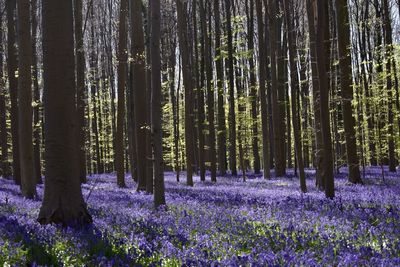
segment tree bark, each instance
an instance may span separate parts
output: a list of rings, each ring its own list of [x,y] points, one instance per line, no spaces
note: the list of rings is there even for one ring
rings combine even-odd
[[[151,16],[151,61],[152,83],[152,95],[151,99],[152,105],[152,112],[151,116],[152,124],[152,135],[154,139],[154,203],[156,207],[163,205],[165,205],[164,173],[164,166],[162,144],[162,119],[161,96],[161,68],[160,45],[160,31],[161,25],[160,4],[160,0],[154,0],[150,2]]]
[[[263,175],[265,179],[270,179],[270,142],[269,144],[270,137],[270,133],[267,102],[266,89],[266,71],[267,73],[265,43],[264,33],[265,29],[263,17],[263,6],[261,0],[256,0],[257,27],[258,31],[258,38],[259,60],[259,93],[261,108],[261,117],[262,139],[263,171]]]
[[[17,58],[15,46],[15,20],[16,0],[10,0],[6,1],[7,21],[7,29],[8,27],[7,36],[8,58],[7,64],[8,68],[9,87],[11,103],[11,126],[12,142],[12,146],[13,162],[12,160],[13,176],[14,180],[17,185],[21,184],[20,162],[19,139],[18,105],[18,80],[16,76],[17,66]]]
[[[78,162],[79,176],[82,183],[86,183],[86,165],[85,136],[85,70],[85,56],[83,39],[82,18],[82,0],[74,0],[74,8],[75,30],[75,39],[76,61],[76,79],[77,85],[76,98],[78,130],[77,140],[78,148],[78,156],[77,154]]]
[[[34,174],[33,143],[33,137],[32,120],[33,116],[32,101],[32,78],[31,74],[32,58],[32,54],[30,14],[30,5],[29,0],[17,0],[18,22],[18,52],[19,56],[18,77],[18,93],[19,139],[21,178],[21,185],[22,195],[27,198],[32,199],[36,196],[36,180]]]
[[[347,162],[349,170],[349,181],[352,183],[361,183],[361,180],[359,166],[359,161],[357,153],[357,149],[355,129],[356,126],[353,114],[352,102],[353,98],[352,75],[351,45],[350,37],[349,14],[347,4],[348,6],[347,0],[336,0],[336,20],[338,32],[338,50],[339,56],[340,78],[341,91],[343,114],[344,125],[346,146]]]
[[[77,152],[75,141],[77,128],[75,102],[74,48],[73,33],[73,17],[72,0],[57,2],[50,0],[42,0],[43,28],[44,99],[45,121],[45,160],[46,164],[44,197],[38,220],[41,224],[60,223],[64,225],[71,225],[91,223],[92,219],[87,210],[81,191],[79,175],[75,158]]]
[[[146,67],[145,54],[144,33],[142,16],[141,12],[142,6],[142,0],[132,0],[131,3],[132,47],[132,55],[133,61],[131,65],[133,69],[132,90],[132,94],[134,102],[135,124],[136,153],[138,180],[138,191],[146,190],[148,193],[152,193],[153,185],[152,181],[147,181],[147,157],[152,155],[147,155],[147,134],[149,130],[147,122],[147,109],[146,105],[147,101],[146,90]]]
[[[119,187],[125,187],[125,180],[124,157],[125,152],[124,145],[125,144],[124,137],[125,111],[125,88],[126,84],[127,64],[127,50],[126,19],[128,11],[128,5],[127,0],[121,0],[120,3],[119,28],[118,55],[118,84],[117,101],[118,99],[117,108],[117,121],[116,144],[116,152],[115,159],[117,175],[117,183]]]
[[[294,12],[293,5],[290,0],[284,0],[286,22],[288,30],[289,61],[290,65],[291,85],[291,95],[292,105],[291,103],[292,111],[292,120],[296,155],[297,165],[299,169],[300,183],[301,191],[306,194],[307,190],[304,168],[303,155],[301,141],[301,132],[300,125],[297,112],[297,98],[299,91],[299,87],[298,72],[296,60],[296,40],[294,22],[293,24],[294,17],[292,12]]]
[[[194,122],[193,124],[194,114],[190,111],[192,111],[192,103],[193,81],[193,77],[191,71],[192,68],[190,60],[189,49],[189,43],[187,29],[187,19],[185,2],[181,0],[176,0],[178,21],[178,29],[179,45],[181,53],[182,64],[183,82],[185,89],[185,142],[186,158],[187,180],[187,186],[193,186],[194,155],[193,140],[193,130]]]

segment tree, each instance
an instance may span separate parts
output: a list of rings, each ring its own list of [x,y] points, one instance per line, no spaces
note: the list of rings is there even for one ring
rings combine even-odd
[[[80,179],[82,183],[86,183],[86,168],[85,135],[85,68],[85,56],[83,35],[82,8],[82,0],[74,0],[75,38],[76,64],[76,100],[78,129],[77,134],[78,132],[77,138],[78,156],[77,154],[79,173]]]
[[[37,57],[37,49],[36,45],[38,40],[37,35],[38,24],[37,21],[37,0],[31,0],[31,16],[32,38],[32,80],[34,89],[33,90],[33,99],[34,103],[33,116],[33,124],[34,126],[33,131],[34,145],[33,149],[34,165],[35,179],[38,184],[42,184],[41,155],[41,136],[40,132],[42,131],[41,102],[40,98],[38,66]]]
[[[353,116],[352,99],[353,101],[352,74],[352,67],[350,34],[350,30],[348,6],[347,0],[336,0],[336,19],[338,34],[338,50],[339,56],[340,78],[341,91],[343,114],[344,125],[346,145],[347,160],[349,171],[349,181],[353,183],[360,183],[361,181],[357,151],[356,137],[355,132],[355,120]]]
[[[116,156],[115,154],[117,177],[117,182],[119,187],[125,187],[124,153],[125,155],[124,142],[125,107],[125,90],[126,80],[127,58],[127,50],[126,19],[128,10],[127,0],[121,0],[120,5],[119,30],[118,57],[118,93],[117,100],[118,98],[117,112],[117,121],[116,144]]]
[[[214,111],[214,100],[213,77],[213,73],[211,53],[211,48],[209,34],[207,28],[206,8],[203,0],[200,0],[200,14],[202,23],[201,26],[204,39],[204,49],[205,51],[204,56],[205,60],[207,92],[208,120],[209,153],[210,157],[211,169],[211,181],[216,183],[216,168],[215,129],[215,125],[214,121],[215,116]]]
[[[131,37],[132,43],[132,72],[133,76],[131,88],[132,88],[131,95],[133,98],[135,118],[135,125],[136,151],[138,179],[138,191],[145,190],[151,194],[153,190],[152,175],[147,173],[147,157],[151,157],[151,154],[147,156],[147,142],[150,142],[147,137],[147,132],[149,131],[147,121],[147,107],[146,86],[146,68],[145,53],[144,34],[141,10],[142,2],[141,0],[131,0],[131,23],[132,33]],[[151,180],[146,181],[146,177],[151,177]]]
[[[65,225],[92,223],[92,219],[87,210],[82,194],[77,163],[75,159],[77,147],[75,143],[77,127],[75,101],[75,75],[73,31],[73,17],[72,0],[57,2],[50,0],[43,0],[42,4],[43,24],[43,50],[44,84],[45,148],[45,164],[46,162],[44,196],[38,219],[41,224],[60,223]]]
[[[291,84],[291,99],[293,132],[295,141],[295,148],[297,164],[299,171],[301,191],[306,194],[307,188],[304,169],[303,154],[301,140],[301,129],[299,129],[300,123],[298,118],[297,103],[297,99],[299,92],[299,82],[297,65],[296,60],[296,38],[295,27],[293,23],[294,19],[294,8],[292,0],[284,0],[285,11],[286,23],[288,30],[288,36],[289,56]]]
[[[326,59],[326,54],[330,51],[326,49],[329,42],[329,26],[326,22],[327,18],[329,15],[327,4],[328,3],[318,2],[316,3],[317,9],[317,22],[316,43],[322,44],[316,47],[316,53],[318,74],[319,78],[321,119],[322,139],[324,148],[323,175],[325,178],[325,193],[327,198],[332,198],[335,196],[334,189],[333,165],[332,150],[332,141],[330,125],[329,102],[329,98],[330,86],[328,82],[329,69],[326,68],[330,65]]]
[[[1,147],[0,168],[0,174],[6,179],[11,179],[11,171],[8,158],[8,151],[9,153],[7,138],[8,130],[7,132],[6,109],[6,90],[5,81],[3,75],[3,56],[4,52],[3,39],[3,33],[0,33],[0,143]],[[2,16],[0,16],[0,27],[4,26],[3,25],[2,20]]]
[[[217,89],[217,108],[218,112],[217,119],[217,137],[218,169],[220,174],[225,176],[227,167],[226,164],[226,121],[224,102],[224,84],[223,57],[222,52],[223,48],[221,42],[221,36],[220,5],[220,0],[214,0],[214,6],[215,44],[216,58],[215,63],[216,67]]]
[[[154,147],[154,203],[156,207],[163,205],[165,205],[164,180],[164,166],[162,146],[162,130],[161,91],[161,68],[160,45],[160,30],[161,26],[160,5],[160,0],[155,0],[150,2],[151,16],[151,58],[152,96],[151,100],[152,106],[152,112],[151,116],[152,124],[152,135],[154,139],[153,145]]]
[[[253,55],[254,49],[254,0],[250,0],[250,4],[246,0],[246,6],[248,10],[248,49],[251,53],[248,64],[250,69],[250,95],[251,101],[252,133],[252,137],[253,167],[256,174],[260,173],[260,158],[259,154],[258,125],[258,115],[257,108],[258,102],[256,82],[256,73]]]
[[[192,67],[190,59],[189,50],[189,43],[187,29],[187,21],[185,9],[185,3],[180,0],[176,0],[177,9],[178,25],[178,35],[180,51],[182,61],[182,65],[183,83],[185,90],[185,141],[186,159],[187,181],[187,185],[193,186],[193,176],[192,178],[194,167],[194,137],[193,133],[194,129],[194,116],[192,107],[193,80],[192,72],[191,71]]]
[[[323,165],[323,160],[324,150],[322,138],[321,122],[320,101],[320,96],[319,80],[316,55],[316,31],[314,6],[314,2],[311,0],[307,0],[307,13],[309,33],[310,60],[312,75],[313,104],[314,110],[315,140],[314,165],[316,169],[316,184],[319,189],[322,190],[325,188],[324,178],[322,174]]]
[[[229,162],[230,168],[232,175],[237,176],[236,150],[236,124],[235,101],[234,66],[234,53],[233,42],[232,23],[231,6],[233,5],[232,0],[225,0],[226,18],[227,45],[228,58],[229,80]]]
[[[396,172],[395,144],[394,139],[394,129],[393,94],[392,92],[393,88],[392,74],[393,76],[392,69],[393,51],[392,36],[391,15],[388,0],[383,0],[382,2],[384,14],[384,26],[386,57],[386,72],[387,70],[386,79],[386,83],[388,98],[387,116],[388,118],[388,141],[389,163],[389,170],[392,172]]]
[[[32,137],[33,139],[32,119],[33,115],[32,104],[32,78],[31,74],[32,56],[31,31],[30,16],[30,4],[29,0],[17,0],[18,20],[18,47],[19,61],[18,73],[19,77],[18,82],[18,97],[19,135],[18,133],[19,139],[21,179],[21,188],[23,196],[30,199],[34,198],[36,194],[36,182],[34,174],[33,143]]]
[[[18,95],[17,91],[18,87],[18,80],[16,76],[17,66],[17,59],[15,45],[15,18],[16,0],[10,0],[6,1],[7,21],[7,39],[8,55],[7,59],[9,86],[10,95],[11,103],[11,123],[12,145],[12,149],[13,159],[12,163],[13,173],[13,177],[16,184],[21,185],[20,161],[19,140],[18,134],[19,134],[18,126],[19,128],[18,117]]]

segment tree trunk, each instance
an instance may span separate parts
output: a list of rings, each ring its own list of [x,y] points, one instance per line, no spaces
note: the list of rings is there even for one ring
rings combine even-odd
[[[38,42],[37,37],[37,0],[31,0],[31,11],[32,43],[32,71],[33,93],[34,108],[33,111],[33,138],[34,142],[33,146],[34,168],[34,176],[37,184],[42,184],[41,165],[41,139],[40,134],[42,126],[41,111],[41,104],[39,86],[38,75],[37,56],[37,52],[36,43]]]
[[[74,7],[75,29],[75,39],[76,61],[76,73],[77,87],[76,98],[78,130],[77,131],[78,157],[77,155],[78,161],[79,176],[82,183],[86,183],[86,168],[85,135],[85,69],[85,56],[83,39],[82,16],[82,0],[74,0]]]
[[[147,155],[147,141],[148,143],[147,136],[149,130],[147,127],[147,111],[146,80],[146,69],[145,54],[144,33],[142,16],[141,12],[142,4],[142,0],[131,0],[131,7],[132,47],[132,56],[133,60],[132,64],[133,72],[133,77],[131,86],[132,88],[132,94],[134,102],[135,124],[136,153],[138,180],[138,191],[142,191],[146,190],[148,193],[152,193],[153,189],[153,185],[152,181],[147,181],[147,157],[152,155]]]
[[[254,0],[250,0],[248,14],[248,49],[251,53],[249,60],[250,82],[250,89],[251,113],[252,123],[251,121],[252,127],[252,141],[253,163],[253,167],[256,174],[260,173],[260,164],[258,131],[258,114],[257,109],[258,101],[256,83],[256,74],[255,70],[253,54],[254,48]]]
[[[267,102],[266,89],[266,71],[267,73],[266,64],[266,57],[265,44],[264,31],[265,29],[263,17],[263,6],[261,0],[256,0],[256,11],[257,19],[258,39],[259,61],[259,93],[261,108],[261,117],[262,139],[263,171],[263,175],[265,179],[270,179],[270,146],[269,142],[270,138],[270,133]]]
[[[383,0],[384,22],[385,45],[386,53],[386,77],[387,83],[388,105],[388,135],[389,169],[390,172],[396,172],[395,142],[394,141],[394,125],[393,102],[393,94],[392,69],[393,51],[392,36],[391,15],[388,0]]]
[[[205,60],[207,92],[208,120],[209,153],[210,157],[211,175],[211,181],[216,183],[216,156],[215,143],[214,104],[214,100],[213,77],[212,72],[213,70],[212,65],[211,50],[209,34],[207,28],[206,8],[203,0],[200,0],[200,15],[202,23],[202,31],[204,39],[204,56]]]
[[[1,147],[0,170],[0,174],[3,178],[7,179],[11,179],[11,171],[9,162],[8,157],[8,151],[9,153],[7,136],[8,134],[6,116],[6,93],[5,82],[3,78],[3,56],[4,52],[3,39],[3,33],[0,33],[0,143]],[[2,16],[0,16],[0,25],[2,25]]]
[[[234,57],[233,38],[232,29],[231,6],[231,0],[225,0],[226,18],[227,43],[229,78],[229,163],[231,172],[233,176],[237,176],[236,147],[236,130],[235,95],[234,72]]]
[[[21,185],[20,161],[19,140],[18,134],[19,136],[18,109],[18,80],[16,76],[17,66],[17,58],[15,46],[15,18],[16,0],[10,0],[6,1],[7,21],[7,36],[8,58],[7,66],[8,66],[9,89],[10,93],[11,105],[11,124],[12,144],[13,162],[12,160],[13,173],[13,177],[16,184]]]
[[[293,22],[294,18],[292,11],[294,13],[293,5],[290,0],[284,0],[286,21],[288,32],[289,59],[290,66],[291,84],[291,93],[292,105],[291,103],[292,111],[292,120],[296,155],[297,165],[299,169],[300,183],[301,191],[306,194],[307,190],[304,168],[303,155],[301,141],[301,132],[298,114],[297,113],[297,98],[299,91],[299,87],[298,72],[296,60],[296,44],[295,27]]]
[[[324,150],[322,137],[321,120],[321,111],[320,94],[319,79],[317,62],[316,45],[316,24],[315,26],[316,19],[314,10],[315,6],[315,1],[307,0],[307,12],[309,29],[310,41],[310,55],[312,74],[313,101],[315,123],[315,143],[316,147],[315,154],[315,160],[314,165],[316,169],[316,185],[320,190],[324,190],[324,176],[322,175]]]
[[[34,174],[33,143],[32,137],[33,139],[32,119],[33,115],[32,104],[32,78],[31,74],[32,56],[30,13],[30,5],[29,0],[17,0],[18,22],[18,51],[19,57],[18,78],[18,101],[19,131],[19,139],[21,178],[21,185],[22,195],[27,198],[32,199],[36,196],[36,182]]]
[[[160,0],[154,0],[150,2],[151,16],[151,62],[152,84],[152,95],[151,99],[152,107],[152,112],[151,116],[152,124],[152,135],[154,139],[154,200],[155,206],[165,205],[164,172],[164,166],[162,146],[162,119],[161,96],[161,68],[160,45],[160,31],[161,25],[160,4]]]
[[[356,125],[353,115],[352,101],[353,99],[352,76],[352,69],[350,32],[348,6],[347,0],[336,0],[336,16],[338,32],[338,50],[339,56],[340,78],[341,91],[343,114],[344,125],[346,145],[347,161],[349,172],[349,181],[353,183],[361,183],[361,180],[359,166],[359,161],[357,153],[357,148],[355,130]]]
[[[125,142],[124,135],[125,113],[125,93],[127,61],[127,51],[126,20],[127,15],[128,11],[128,5],[127,0],[121,0],[120,4],[119,27],[118,56],[118,87],[117,98],[118,102],[117,107],[117,121],[116,144],[116,152],[115,159],[117,175],[117,183],[119,187],[125,187],[125,180],[124,157],[125,151],[124,146]]]
[[[189,44],[187,28],[187,19],[185,2],[181,0],[176,0],[178,21],[178,29],[179,45],[181,53],[182,64],[183,82],[185,90],[185,140],[186,158],[187,180],[187,186],[193,186],[193,172],[194,166],[193,130],[194,122],[193,124],[194,114],[190,111],[192,111],[192,103],[193,81],[193,77],[191,71],[192,68],[190,60],[189,49]]]
[[[215,41],[216,61],[215,59],[216,69],[218,97],[217,103],[218,109],[217,131],[218,155],[218,168],[220,175],[225,175],[227,167],[226,150],[226,130],[224,96],[224,80],[223,61],[222,54],[221,33],[220,10],[220,0],[215,0],[214,3],[215,32]]]
[[[44,196],[38,219],[41,224],[60,223],[64,225],[92,223],[92,219],[88,212],[82,195],[76,158],[77,148],[75,143],[77,126],[76,118],[75,99],[74,51],[73,30],[73,19],[72,0],[57,2],[50,0],[42,0],[43,26],[44,99],[45,121],[45,160],[46,164]]]
[[[327,63],[326,56],[327,50],[325,49],[330,38],[326,38],[329,31],[329,26],[326,22],[326,16],[329,16],[326,3],[318,2],[317,5],[317,26],[316,43],[323,44],[316,47],[317,64],[319,80],[320,96],[320,103],[322,138],[324,150],[323,171],[323,175],[325,178],[325,193],[327,198],[332,198],[335,196],[334,187],[333,166],[332,151],[332,141],[330,125],[329,102],[329,96],[330,86],[328,80],[329,71],[327,68]]]

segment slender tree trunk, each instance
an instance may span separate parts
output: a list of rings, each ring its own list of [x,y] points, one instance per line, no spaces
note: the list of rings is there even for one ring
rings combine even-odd
[[[314,10],[315,6],[315,1],[307,0],[307,12],[309,29],[310,49],[310,54],[312,74],[313,101],[315,123],[315,142],[316,146],[315,155],[315,160],[314,164],[316,168],[316,185],[320,190],[324,190],[325,186],[324,178],[322,170],[323,170],[323,162],[324,150],[322,137],[321,120],[321,115],[320,90],[318,68],[317,61],[316,46],[317,42],[316,35],[316,18]]]
[[[3,78],[3,56],[4,52],[3,37],[3,31],[0,35],[0,143],[1,147],[0,170],[0,174],[6,179],[11,179],[11,172],[8,156],[9,149],[8,148],[8,142],[7,137],[8,133],[6,117],[6,91],[5,82]],[[2,20],[2,16],[0,16],[0,25],[3,26]]]
[[[138,191],[145,190],[149,193],[153,193],[153,176],[147,174],[147,157],[152,155],[147,155],[147,141],[148,143],[147,136],[148,132],[147,125],[147,115],[146,76],[145,48],[144,39],[144,31],[141,10],[142,4],[142,0],[131,0],[132,8],[131,6],[132,48],[132,54],[133,60],[132,64],[133,72],[133,77],[131,86],[133,91],[131,92],[134,102],[135,124],[136,150],[136,154],[138,178]],[[151,181],[146,178],[151,177]]]
[[[261,108],[261,114],[262,142],[263,146],[262,150],[263,160],[263,175],[265,179],[270,179],[270,146],[269,141],[270,137],[267,101],[266,90],[266,71],[267,73],[266,64],[266,56],[265,45],[264,32],[263,9],[262,0],[256,0],[257,25],[258,33],[259,62],[259,93]]]
[[[78,162],[79,174],[81,182],[84,183],[86,182],[86,168],[85,135],[85,69],[85,56],[83,38],[83,30],[82,26],[83,22],[82,7],[82,0],[74,0],[74,8],[75,30],[75,39],[76,61],[76,75],[77,84],[76,101],[78,121],[78,133],[77,137],[78,149]]]
[[[359,166],[359,161],[357,153],[357,149],[355,129],[356,124],[353,115],[352,101],[353,99],[351,55],[351,51],[350,32],[348,6],[347,0],[336,0],[336,16],[338,31],[338,50],[339,56],[340,78],[344,125],[346,145],[347,161],[349,169],[349,181],[353,183],[360,183],[361,181]]]
[[[21,178],[21,183],[22,195],[27,198],[32,199],[36,196],[36,180],[34,174],[33,141],[32,116],[33,118],[32,99],[32,78],[31,74],[32,58],[32,54],[30,14],[30,5],[29,0],[17,0],[18,20],[18,52],[19,56],[18,77],[18,93],[19,139]]]
[[[161,98],[161,68],[160,45],[160,31],[161,25],[160,4],[160,0],[154,0],[150,2],[151,14],[151,60],[152,82],[152,96],[151,100],[152,104],[152,133],[154,140],[154,200],[155,206],[165,205],[164,182],[164,167],[162,145],[162,121]]]
[[[392,36],[391,15],[388,0],[383,0],[384,22],[385,45],[386,53],[386,79],[388,99],[388,135],[389,169],[392,172],[396,172],[395,142],[394,141],[394,125],[393,102],[393,94],[392,67],[393,53]]]
[[[214,3],[215,32],[215,37],[216,65],[216,69],[218,97],[218,118],[217,125],[218,153],[218,168],[220,175],[225,175],[227,167],[226,150],[226,121],[224,99],[224,76],[222,52],[221,35],[220,9],[220,0],[215,0]]]
[[[204,38],[204,43],[205,53],[204,53],[206,73],[207,94],[208,118],[208,123],[209,151],[211,171],[211,181],[216,183],[216,150],[215,148],[216,144],[215,139],[215,126],[214,104],[214,100],[213,77],[212,72],[213,70],[212,65],[211,50],[209,34],[207,28],[206,8],[203,0],[200,0],[200,15],[202,23],[202,30]]]
[[[325,193],[327,198],[332,198],[335,196],[334,187],[333,167],[332,150],[332,141],[330,125],[329,104],[329,96],[330,86],[327,78],[329,74],[329,70],[327,69],[326,50],[326,43],[329,42],[329,38],[326,38],[327,32],[329,32],[329,26],[326,22],[326,17],[329,13],[328,12],[326,3],[318,2],[317,5],[317,27],[316,42],[323,45],[317,46],[316,51],[318,71],[319,80],[320,96],[321,119],[322,137],[324,149],[323,172],[325,179]]]
[[[42,4],[43,24],[43,47],[44,81],[45,141],[45,160],[46,164],[44,197],[38,220],[41,224],[60,223],[66,225],[91,223],[92,219],[87,210],[81,191],[79,175],[75,158],[77,147],[75,143],[77,127],[75,101],[74,49],[73,32],[73,17],[72,0],[57,2],[50,0],[43,0]]]
[[[18,80],[16,76],[17,66],[17,56],[15,46],[15,37],[16,33],[15,26],[15,20],[16,0],[6,0],[7,22],[7,26],[8,30],[7,32],[8,62],[7,61],[8,71],[9,87],[11,103],[11,124],[12,144],[13,162],[12,160],[13,173],[13,177],[16,184],[21,185],[20,159],[19,142],[18,102]]]
[[[42,184],[41,165],[41,157],[40,153],[41,147],[41,141],[40,136],[42,119],[41,121],[41,110],[40,112],[41,104],[39,86],[38,74],[37,57],[37,52],[36,43],[38,42],[37,37],[37,0],[31,0],[31,10],[32,44],[32,71],[33,93],[34,108],[33,111],[33,139],[34,141],[33,146],[34,168],[34,176],[37,184]]]
[[[193,124],[194,114],[190,111],[192,111],[192,102],[193,82],[193,78],[191,70],[191,65],[189,51],[189,43],[187,29],[187,19],[185,2],[181,0],[176,0],[178,21],[178,29],[179,45],[181,54],[182,64],[183,82],[185,89],[185,140],[186,158],[187,180],[187,186],[193,186],[193,176],[192,178],[194,167],[193,130],[194,122]]]
[[[229,163],[231,172],[233,176],[237,175],[236,150],[236,130],[235,95],[234,72],[234,57],[233,38],[232,29],[231,6],[231,0],[225,0],[226,18],[227,43],[229,78]]]
[[[126,83],[127,53],[126,19],[128,11],[128,5],[127,0],[121,0],[120,4],[119,27],[118,59],[118,91],[117,98],[118,102],[117,107],[117,121],[116,144],[116,155],[115,155],[117,175],[117,182],[119,187],[125,187],[125,180],[124,157],[125,152],[124,147],[124,134],[125,112],[125,87]]]

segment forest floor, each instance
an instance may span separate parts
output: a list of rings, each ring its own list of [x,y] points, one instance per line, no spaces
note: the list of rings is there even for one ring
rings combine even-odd
[[[153,208],[153,196],[135,192],[136,184],[127,178],[128,187],[123,189],[117,188],[115,175],[97,175],[89,177],[88,184],[83,185],[83,192],[94,221],[94,225],[79,230],[62,228],[55,226],[42,226],[36,223],[44,186],[38,186],[39,199],[32,201],[23,199],[17,186],[10,181],[0,179],[0,266],[36,265],[74,266],[232,266],[400,266],[400,177],[386,172],[384,181],[378,168],[367,168],[365,185],[348,185],[345,172],[335,176],[336,198],[330,201],[316,189],[312,170],[307,171],[309,193],[300,194],[298,179],[291,176],[267,181],[250,174],[246,183],[240,178],[229,177],[218,178],[218,183],[202,182],[196,177],[193,189],[175,182],[175,173],[166,173],[166,197],[168,208],[156,212]]]

